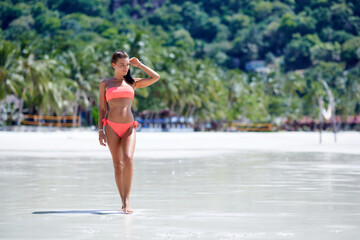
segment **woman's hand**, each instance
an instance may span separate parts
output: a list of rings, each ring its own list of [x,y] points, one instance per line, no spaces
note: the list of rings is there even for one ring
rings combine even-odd
[[[103,131],[99,131],[99,139],[100,145],[105,146],[107,145],[104,143],[107,143],[107,139],[105,133]]]
[[[136,57],[132,57],[129,61],[130,64],[134,67],[139,67],[141,63]]]

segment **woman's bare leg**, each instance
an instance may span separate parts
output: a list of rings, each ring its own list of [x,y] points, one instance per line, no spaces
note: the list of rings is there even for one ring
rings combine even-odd
[[[122,205],[122,209],[120,210],[125,210],[124,186],[124,171],[123,173],[124,166],[122,157],[123,157],[121,146],[120,141],[121,143],[121,140],[117,134],[113,131],[109,125],[107,125],[105,131],[106,133],[108,146],[110,150],[112,156],[113,162],[115,179],[119,194],[120,194]]]
[[[133,173],[133,157],[135,149],[136,139],[136,131],[134,127],[130,127],[128,131],[122,136],[120,146],[121,144],[121,151],[123,155],[122,159],[123,159],[124,166],[123,170],[124,184],[124,198],[123,198],[125,206],[125,212],[126,214],[134,212],[130,205],[130,192],[132,183]]]

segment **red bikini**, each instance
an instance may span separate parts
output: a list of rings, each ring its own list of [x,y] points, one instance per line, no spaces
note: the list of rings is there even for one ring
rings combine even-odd
[[[123,86],[125,87],[112,87],[107,89],[106,92],[106,97],[107,101],[108,101],[114,98],[131,98],[133,101],[134,97],[134,92],[133,88],[128,85]]]
[[[107,102],[112,99],[117,98],[129,98],[134,99],[134,92],[133,88],[127,85],[123,86],[125,87],[112,87],[107,89],[106,92],[106,100]],[[126,123],[118,123],[110,121],[109,120],[104,118],[102,121],[105,127],[108,124],[114,130],[116,134],[120,137],[132,126],[134,126],[136,130],[138,125],[138,121],[133,121]]]

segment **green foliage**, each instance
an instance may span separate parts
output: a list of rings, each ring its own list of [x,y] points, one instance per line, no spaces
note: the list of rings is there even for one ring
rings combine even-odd
[[[97,15],[101,13],[101,4],[105,2],[104,1],[98,0],[94,0],[90,1],[86,0],[48,0],[47,3],[50,9],[58,9],[58,10],[63,12],[69,14],[69,13],[80,12],[84,13],[88,15]]]
[[[284,56],[285,58],[285,68],[288,70],[294,69],[298,69],[304,67],[309,67],[311,64],[311,55],[310,51],[312,47],[313,47],[317,44],[321,44],[321,41],[316,34],[311,35],[309,34],[302,37],[298,35],[287,45]]]
[[[54,14],[41,14],[35,18],[35,29],[39,32],[53,32],[60,27],[60,19]]]
[[[172,44],[179,47],[184,49],[188,49],[190,51],[194,50],[195,43],[191,35],[187,30],[183,29],[178,29],[180,30],[175,31],[173,37]]]
[[[240,119],[258,122],[271,122],[278,118],[298,119],[305,115],[317,116],[318,97],[323,96],[326,102],[326,92],[319,79],[324,79],[329,85],[337,101],[337,114],[360,114],[360,69],[360,2],[355,0],[344,1],[336,0],[258,0],[254,1],[218,0],[206,0],[182,1],[178,0],[156,1],[138,1],[130,0],[118,1],[120,7],[116,9],[109,5],[115,1],[105,0],[86,1],[82,0],[35,0],[29,1],[13,0],[0,2],[1,29],[0,34],[0,101],[8,94],[14,94],[24,100],[25,106],[35,112],[63,115],[76,113],[79,106],[84,108],[93,107],[93,118],[97,123],[98,84],[101,79],[110,77],[113,73],[110,64],[111,54],[118,49],[124,49],[161,74],[161,80],[148,88],[137,89],[133,107],[135,111],[151,110],[156,111],[167,108],[185,117],[193,116],[197,121],[221,120],[232,121]],[[244,72],[245,63],[253,60],[265,60],[268,68],[265,72]],[[133,76],[147,76],[136,67],[132,72]]]
[[[254,13],[257,20],[258,21],[262,20],[271,15],[273,9],[273,5],[271,2],[267,1],[255,1],[257,2],[252,2],[253,8]]]
[[[48,10],[46,6],[41,2],[37,2],[36,4],[31,7],[31,12],[33,17],[36,17],[42,14],[45,14]]]
[[[252,22],[251,18],[249,16],[240,13],[240,14],[229,15],[224,18],[226,22],[225,22],[231,32],[234,33],[239,30],[246,28],[248,28]]]
[[[158,25],[162,26],[165,30],[169,30],[174,28],[178,26],[183,20],[183,18],[181,14],[182,9],[183,8],[175,4],[170,4],[168,5],[164,5],[168,7],[165,7],[156,9],[156,10],[153,14],[148,17],[149,23],[153,25]]]
[[[9,25],[11,21],[19,17],[22,13],[21,9],[15,6],[14,6],[7,2],[2,1],[1,3],[0,1],[0,22],[2,29],[6,29]]]
[[[314,46],[310,48],[311,61],[313,65],[315,65],[320,61],[340,61],[341,48],[340,44],[336,42],[331,44],[331,42],[329,43],[319,43]]]
[[[332,15],[331,11],[332,10],[327,7],[320,7],[312,10],[312,18],[317,20],[317,29],[322,29],[327,27],[330,26],[331,22]]]
[[[342,46],[343,50],[342,53],[342,57],[349,65],[353,65],[358,62],[359,62],[360,58],[359,52],[360,46],[360,37],[354,37],[345,42]]]
[[[21,76],[19,78],[18,70],[16,66],[17,64],[17,60],[19,56],[19,50],[17,46],[12,43],[13,42],[0,40],[0,101],[6,97],[8,91],[18,92],[18,87],[21,87],[21,85],[17,83],[22,82]],[[14,80],[20,81],[18,82]]]
[[[351,8],[345,3],[338,3],[340,4],[335,4],[331,6],[332,17],[332,21],[331,21],[333,29],[341,29],[350,30],[351,27],[349,22],[348,20],[349,16],[353,15],[353,12]]]
[[[297,24],[296,32],[301,33],[299,34],[303,35],[311,33],[314,33],[316,29],[317,20],[316,19],[311,17],[312,16],[308,16],[306,12],[300,12],[297,16],[296,20]]]
[[[296,21],[296,17],[294,14],[290,13],[285,13],[282,17],[281,19],[280,26],[281,31],[287,34],[288,35],[290,35],[295,32],[295,31],[297,27],[298,26]]]

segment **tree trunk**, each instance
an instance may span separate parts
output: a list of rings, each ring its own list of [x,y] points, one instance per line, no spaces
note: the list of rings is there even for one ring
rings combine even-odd
[[[284,119],[287,118],[291,104],[293,95],[291,92],[289,99],[288,97],[288,103],[286,107],[286,109],[284,115]]]
[[[76,99],[74,104],[73,115],[73,119],[72,126],[75,127],[76,125],[76,118],[78,115],[79,105],[77,100],[80,99],[80,95],[81,95],[79,90],[77,90],[76,93]]]
[[[189,115],[191,111],[193,105],[192,104],[188,104],[188,105],[185,115],[184,114],[185,119],[188,118]]]
[[[196,108],[194,105],[193,107],[189,115],[189,116],[193,116],[194,112],[195,112]]]
[[[178,115],[178,119],[181,115],[182,117],[182,113],[185,107],[185,105],[183,104],[181,104],[180,108],[177,113]]]
[[[20,101],[19,109],[19,113],[17,121],[17,126],[19,127],[21,123],[22,117],[23,105],[24,101],[23,98],[25,94],[26,90],[27,89],[24,89],[21,96]]]
[[[38,115],[39,113],[38,118],[39,119],[37,119],[39,123],[37,128],[39,128],[37,129],[41,128],[42,121],[42,117],[44,113],[44,111],[43,110],[39,110]]]
[[[74,107],[73,117],[72,124],[74,128],[76,125],[76,118],[78,114],[79,104],[76,103]]]
[[[2,129],[5,130],[5,124],[7,116],[7,114],[5,108],[5,100],[1,100],[3,101],[0,101],[0,115],[2,122]],[[2,118],[4,114],[5,118],[4,119]]]
[[[176,101],[173,101],[170,108],[170,115],[172,111],[173,112],[174,112],[174,108],[175,108]]]

